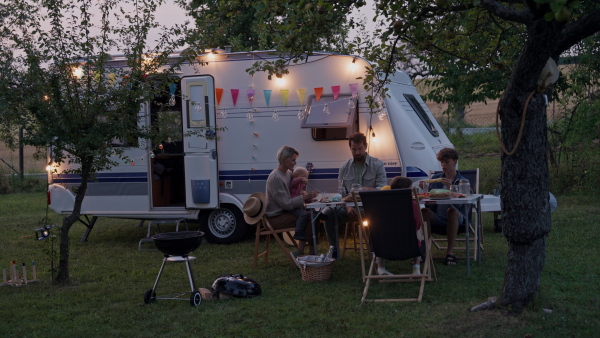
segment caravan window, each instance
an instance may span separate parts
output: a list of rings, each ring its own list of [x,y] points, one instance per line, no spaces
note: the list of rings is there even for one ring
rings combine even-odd
[[[301,128],[311,128],[313,139],[318,140],[340,140],[347,139],[347,137],[358,130],[358,126],[357,101],[349,95],[339,95],[335,101],[332,95],[323,95],[317,103],[315,95],[311,95],[308,99],[307,106],[308,115],[302,120]],[[354,107],[350,108],[351,104],[348,102],[352,102]]]
[[[426,127],[433,136],[437,137],[439,136],[439,132],[436,128],[426,112],[421,105],[417,99],[413,95],[409,94],[404,94],[404,96],[414,111],[421,120]]]
[[[181,96],[181,88],[179,79],[175,79],[174,82],[165,84],[161,95],[156,95],[151,103],[151,123],[153,131],[157,133],[153,142],[153,146],[159,144],[163,144],[163,152],[173,154],[183,153],[183,126],[181,116],[182,103]],[[170,93],[175,88],[174,95]],[[170,84],[177,85],[175,87]]]

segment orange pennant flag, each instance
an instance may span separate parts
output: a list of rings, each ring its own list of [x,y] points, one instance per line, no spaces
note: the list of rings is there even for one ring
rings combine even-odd
[[[323,91],[323,87],[317,87],[319,88],[314,88],[314,89],[315,94],[316,98],[317,103],[320,99],[322,95]]]
[[[221,97],[222,99],[223,89],[221,88],[216,88],[216,93],[217,105],[220,105]]]

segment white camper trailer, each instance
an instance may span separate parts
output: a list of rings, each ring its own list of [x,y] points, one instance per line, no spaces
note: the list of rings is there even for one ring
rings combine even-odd
[[[351,156],[346,136],[358,131],[367,134],[369,154],[383,161],[389,179],[402,174],[416,180],[426,177],[430,170],[441,170],[435,155],[440,148],[453,146],[424,103],[408,76],[402,72],[395,73],[389,86],[388,97],[384,98],[385,111],[371,110],[365,98],[372,93],[366,91],[362,83],[368,63],[358,57],[325,53],[317,53],[289,67],[289,74],[269,80],[266,73],[247,74],[246,70],[257,61],[278,59],[274,52],[247,52],[243,53],[217,53],[204,65],[183,65],[178,78],[174,79],[168,95],[142,105],[139,115],[141,124],[171,129],[173,135],[158,145],[140,141],[141,148],[128,148],[125,153],[132,161],[96,175],[96,180],[90,183],[80,212],[87,217],[93,217],[88,232],[98,217],[112,217],[144,220],[165,219],[200,220],[209,240],[219,243],[228,243],[240,240],[247,228],[240,209],[250,193],[264,192],[267,176],[277,166],[276,153],[282,145],[292,146],[300,152],[297,164],[309,168],[309,189],[329,193],[337,193],[339,166]],[[59,174],[69,165],[65,163],[50,175],[50,208],[60,214],[70,213],[75,202],[71,188],[81,182],[77,175]],[[218,140],[209,140],[189,131],[215,126],[221,129],[217,133]],[[117,58],[113,63],[125,63]],[[164,111],[165,102],[171,107]]]

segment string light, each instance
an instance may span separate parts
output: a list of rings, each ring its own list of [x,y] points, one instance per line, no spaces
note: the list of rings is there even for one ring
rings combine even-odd
[[[329,115],[331,113],[329,108],[328,105],[329,104],[325,104],[324,106],[323,113],[327,115]]]
[[[200,103],[195,101],[193,103],[194,107],[194,110],[196,114],[198,114],[202,112],[202,108]]]
[[[354,109],[355,107],[354,99],[351,97],[350,96],[348,103],[348,105],[350,109]]]
[[[279,115],[277,111],[278,110],[274,110],[272,117],[274,121],[278,121],[279,119]]]

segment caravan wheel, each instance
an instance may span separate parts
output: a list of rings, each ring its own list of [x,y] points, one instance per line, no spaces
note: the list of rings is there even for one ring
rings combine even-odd
[[[240,241],[246,232],[247,226],[243,218],[242,212],[236,207],[232,205],[222,205],[221,208],[206,212],[202,214],[202,227],[208,241],[212,243],[225,244],[234,243]]]

